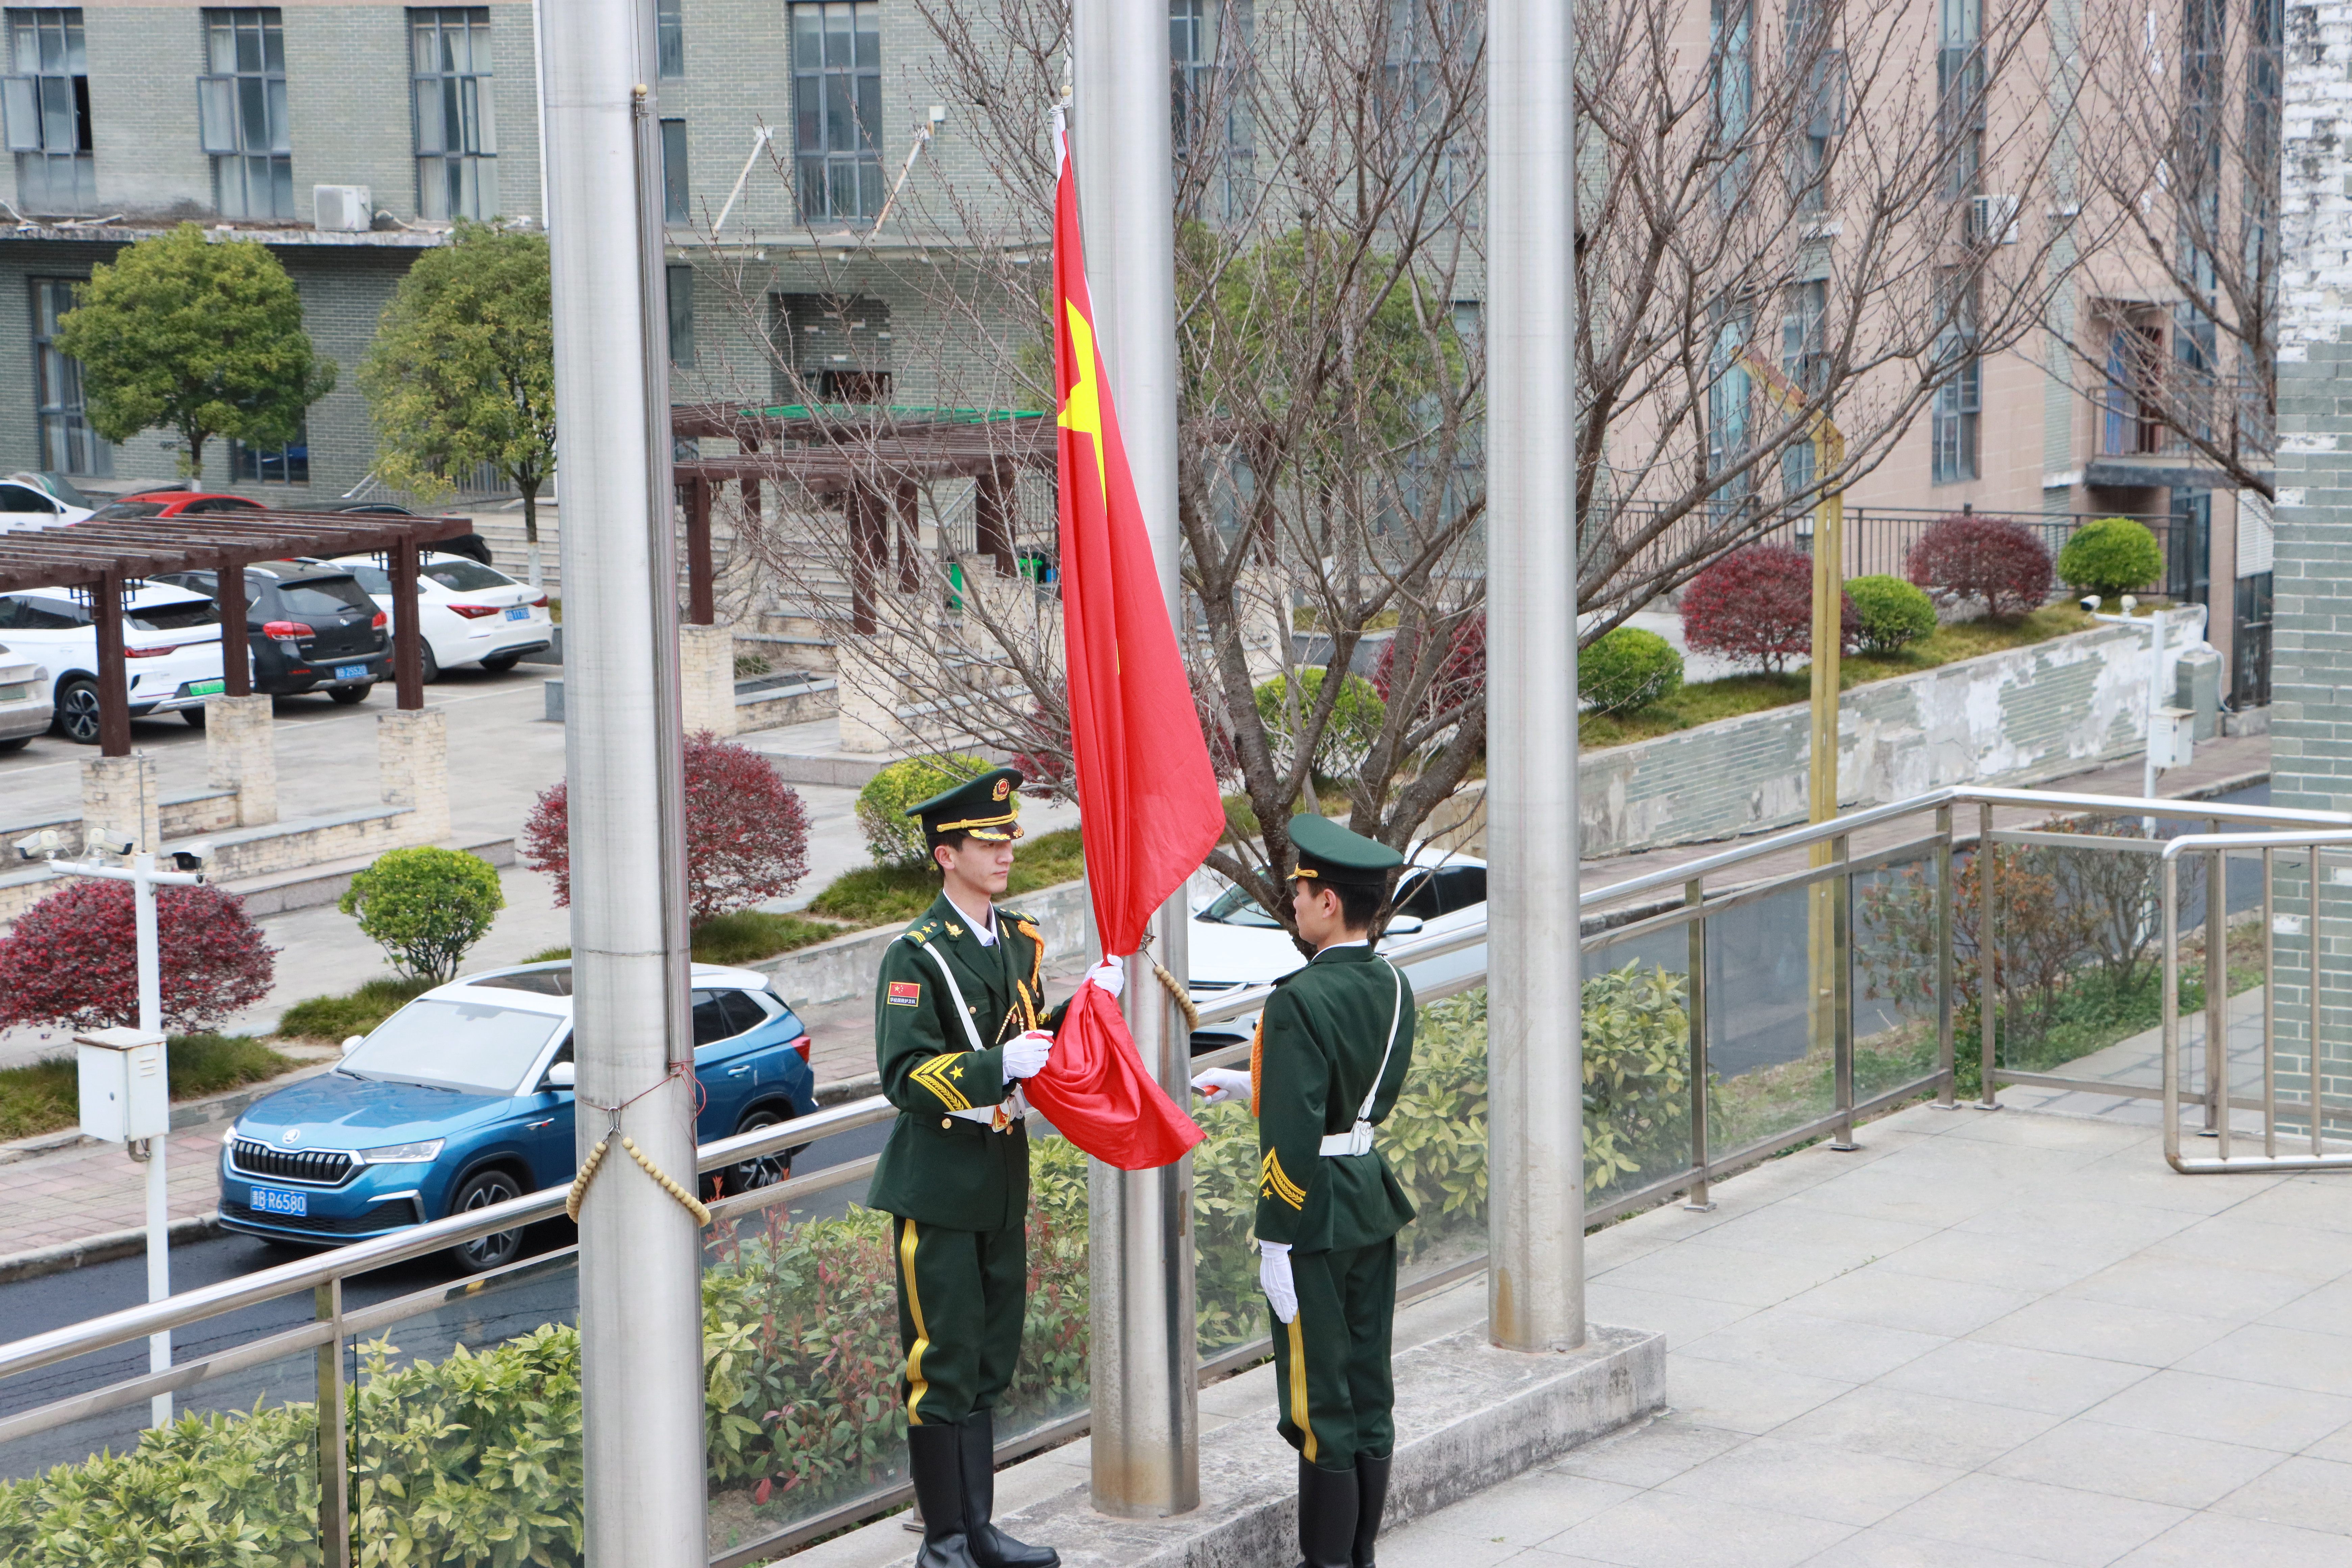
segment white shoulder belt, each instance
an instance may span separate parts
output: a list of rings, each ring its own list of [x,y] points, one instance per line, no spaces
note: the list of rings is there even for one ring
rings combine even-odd
[[[959,984],[942,955],[926,942],[918,942],[913,944],[931,960],[945,984],[958,1018],[962,1023],[971,1050],[977,1052],[986,1049],[981,1041],[970,1010],[961,994]],[[947,1115],[988,1125],[993,1123],[1000,1110],[1011,1120],[1019,1121],[1026,1115],[1025,1098],[1015,1082],[1009,1102],[944,1111]]]
[[[1402,983],[1401,973],[1389,963],[1396,985],[1391,1028],[1385,1050],[1351,1128],[1346,1132],[1325,1135],[1321,1140],[1318,1152],[1325,1157],[1343,1157],[1363,1154],[1372,1150],[1373,1126],[1370,1120],[1388,1061],[1391,1058],[1401,1024]]]

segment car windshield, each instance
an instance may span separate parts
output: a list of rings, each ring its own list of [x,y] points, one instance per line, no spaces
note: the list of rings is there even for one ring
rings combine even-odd
[[[1279,929],[1279,923],[1240,887],[1236,886],[1227,889],[1201,912],[1198,918],[1210,922],[1261,929]]]
[[[470,561],[442,558],[426,562],[419,569],[420,575],[451,591],[463,592],[512,586],[515,581],[502,574]]]
[[[280,584],[280,593],[288,611],[298,616],[333,616],[358,609],[373,613],[376,608],[352,576],[317,578]]]
[[[357,563],[344,563],[361,588],[369,595],[389,595],[391,591],[390,574],[385,569],[372,564]]]
[[[341,1070],[362,1079],[417,1084],[492,1095],[511,1095],[534,1058],[562,1021],[546,1013],[456,999],[422,999],[411,1003],[381,1026],[342,1060]]]
[[[217,603],[209,597],[133,605],[128,616],[130,625],[138,629],[171,631],[218,624],[219,617]]]
[[[116,502],[99,509],[93,514],[91,521],[105,521],[136,519],[160,515],[164,510],[163,503],[150,502]]]

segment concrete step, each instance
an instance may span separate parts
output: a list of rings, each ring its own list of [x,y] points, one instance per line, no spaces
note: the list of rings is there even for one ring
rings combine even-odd
[[[257,917],[333,903],[340,900],[356,874],[373,863],[375,856],[362,856],[220,883],[221,889],[243,898],[247,913]],[[441,847],[472,854],[495,867],[503,868],[517,864],[516,843],[511,837],[445,840]]]

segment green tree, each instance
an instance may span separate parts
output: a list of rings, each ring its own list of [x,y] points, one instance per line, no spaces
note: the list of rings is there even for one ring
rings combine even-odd
[[[438,984],[452,979],[464,954],[486,933],[505,901],[497,871],[471,854],[428,846],[389,850],[355,876],[338,905],[342,913],[355,916],[362,932],[379,943],[403,973]]]
[[[409,270],[383,315],[378,333],[359,373],[378,431],[377,475],[391,485],[430,497],[447,493],[452,474],[483,464],[494,464],[522,496],[531,584],[542,584],[536,500],[554,465],[557,440],[549,248],[544,236],[503,232],[481,224],[460,222],[448,246],[425,252]]]
[[[335,365],[319,356],[305,331],[297,289],[275,256],[261,243],[212,239],[195,224],[182,224],[168,234],[131,244],[110,264],[95,265],[90,280],[77,290],[78,306],[60,320],[57,347],[81,363],[90,425],[110,440],[125,441],[150,428],[172,428],[183,442],[180,470],[191,481],[202,481],[204,445],[217,435],[261,447],[283,447],[301,431],[304,411],[335,385]]]

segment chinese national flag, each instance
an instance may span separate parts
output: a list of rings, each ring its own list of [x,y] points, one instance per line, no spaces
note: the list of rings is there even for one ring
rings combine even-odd
[[[1053,308],[1057,379],[1059,525],[1069,702],[1087,872],[1096,921],[1107,955],[1128,956],[1139,948],[1150,917],[1203,860],[1225,826],[1223,810],[1129,471],[1096,335],[1085,273],[1073,168],[1057,126],[1060,158],[1054,246]],[[1169,1164],[1204,1135],[1145,1072],[1116,1002],[1089,983],[1074,997],[1047,1067],[1025,1083],[1027,1096],[1066,1136],[1099,1159],[1130,1171]]]

